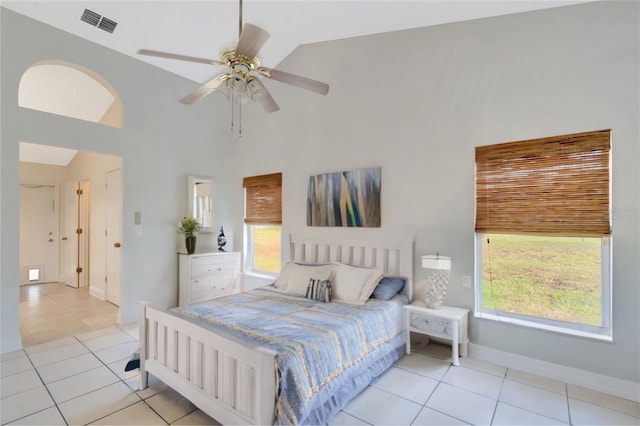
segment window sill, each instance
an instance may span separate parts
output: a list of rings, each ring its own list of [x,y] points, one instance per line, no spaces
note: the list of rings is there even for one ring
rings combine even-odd
[[[276,274],[271,274],[262,272],[258,272],[249,270],[244,270],[243,274],[250,277],[263,280],[274,280],[279,276]]]
[[[522,326],[525,327],[544,330],[564,334],[602,341],[612,342],[613,340],[611,335],[603,334],[587,331],[574,329],[548,324],[541,323],[523,319],[502,315],[496,313],[480,312],[474,312],[474,317]]]

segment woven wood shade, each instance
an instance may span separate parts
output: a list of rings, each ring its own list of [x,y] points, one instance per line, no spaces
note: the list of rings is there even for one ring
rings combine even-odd
[[[486,146],[476,148],[476,233],[486,233],[588,236],[605,236],[611,234],[610,217],[610,130],[596,131]]]
[[[269,224],[273,225],[282,223],[282,173],[270,174],[243,178],[243,186],[245,189],[245,216],[244,223],[252,225]]]

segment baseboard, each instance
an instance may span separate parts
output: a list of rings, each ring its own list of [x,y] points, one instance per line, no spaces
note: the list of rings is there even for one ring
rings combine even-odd
[[[640,383],[625,380],[578,369],[502,351],[472,343],[469,343],[469,355],[474,358],[537,375],[543,376],[613,395],[636,402],[640,402]]]
[[[97,288],[94,286],[90,286],[89,289],[89,294],[93,296],[102,300],[106,300],[106,291],[102,289]]]

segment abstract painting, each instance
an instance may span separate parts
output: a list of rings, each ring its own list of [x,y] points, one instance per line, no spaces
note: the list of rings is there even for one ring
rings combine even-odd
[[[381,167],[316,175],[309,178],[307,202],[307,226],[356,227],[381,227],[381,200]]]

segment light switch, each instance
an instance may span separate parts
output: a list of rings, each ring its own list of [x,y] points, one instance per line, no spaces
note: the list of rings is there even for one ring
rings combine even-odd
[[[141,225],[141,212],[135,212],[134,215],[134,225]]]

